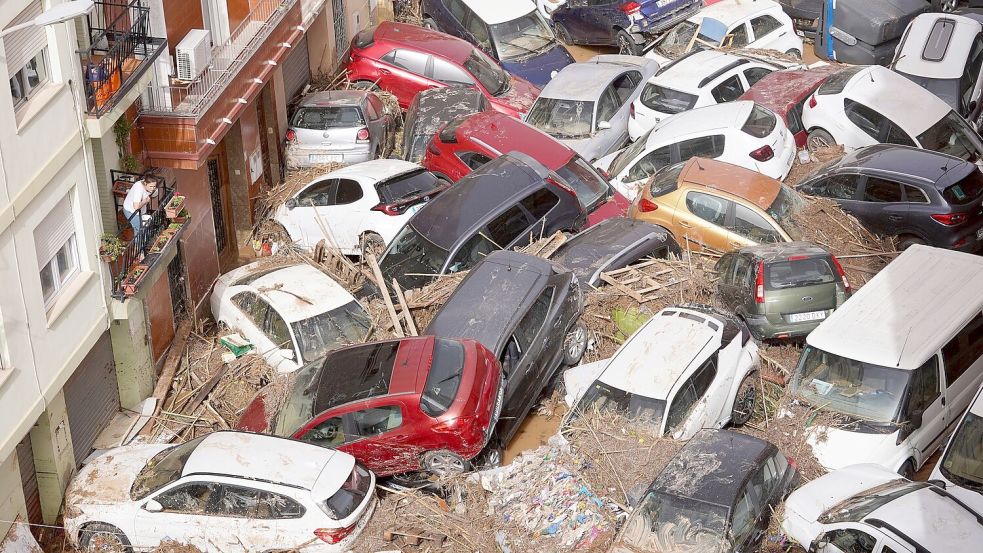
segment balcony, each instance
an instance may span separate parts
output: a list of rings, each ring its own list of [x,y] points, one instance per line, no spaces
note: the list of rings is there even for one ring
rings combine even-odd
[[[186,225],[188,217],[187,212],[177,204],[183,197],[175,195],[175,190],[161,177],[158,186],[147,207],[147,213],[142,215],[143,219],[139,233],[134,232],[130,221],[123,216],[122,203],[130,187],[139,179],[141,175],[113,170],[111,174],[113,185],[113,194],[116,206],[118,231],[115,235],[115,240],[103,238],[100,254],[109,266],[112,278],[111,296],[121,301],[137,293],[142,282],[161,260],[169,257]],[[115,243],[121,251],[108,255],[104,248],[107,242]],[[141,213],[136,212],[130,218],[141,217]]]
[[[88,32],[88,47],[79,51],[84,80],[84,90],[88,116],[101,117],[112,111],[142,79],[148,83],[152,74],[148,72],[159,55],[166,50],[166,39],[150,36],[150,9],[140,5],[140,0],[94,1],[95,7],[86,17]]]

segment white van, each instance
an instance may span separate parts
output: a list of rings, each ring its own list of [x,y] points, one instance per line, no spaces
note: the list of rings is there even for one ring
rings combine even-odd
[[[929,479],[944,482],[947,491],[979,514],[983,516],[983,388],[982,386],[953,434],[940,460],[936,465]]]
[[[910,477],[935,452],[970,403],[983,378],[983,257],[916,244],[901,254],[808,335],[790,388],[799,401],[842,418],[836,426],[810,428],[809,442],[819,462],[830,471],[858,463],[875,463]]]

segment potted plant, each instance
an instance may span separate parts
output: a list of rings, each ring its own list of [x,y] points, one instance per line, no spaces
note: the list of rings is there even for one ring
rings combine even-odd
[[[167,245],[173,237],[175,233],[169,229],[162,231],[161,233],[150,248],[149,253],[160,253]]]
[[[147,265],[137,264],[139,265],[134,265],[125,277],[121,285],[125,295],[130,296],[134,295],[137,291],[137,287],[146,275],[149,268]]]
[[[122,255],[126,248],[126,244],[115,234],[103,233],[100,238],[99,254],[102,260],[107,263],[112,263]]]
[[[181,224],[185,223],[191,217],[188,211],[185,207],[176,216],[172,218],[172,223]]]
[[[186,197],[182,195],[174,195],[165,207],[165,214],[168,219],[175,219],[184,208]]]

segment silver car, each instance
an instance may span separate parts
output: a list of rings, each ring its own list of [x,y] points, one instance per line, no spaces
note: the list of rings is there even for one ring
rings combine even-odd
[[[628,121],[632,102],[637,99],[645,83],[660,70],[659,63],[642,57],[622,55],[598,55],[586,62],[567,65],[547,84],[527,114],[525,121],[566,144],[586,159],[592,162],[621,148],[628,139]]]
[[[291,119],[289,128],[286,134],[286,159],[288,167],[294,168],[309,167],[331,162],[348,164],[362,162],[386,156],[391,150],[395,135],[395,119],[388,108],[374,92],[359,90],[335,90],[311,94],[302,99]]]

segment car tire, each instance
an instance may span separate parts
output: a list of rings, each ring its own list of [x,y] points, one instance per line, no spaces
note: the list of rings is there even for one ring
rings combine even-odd
[[[907,250],[910,246],[918,244],[920,245],[924,245],[927,243],[919,237],[911,235],[903,235],[899,237],[898,246],[901,251]]]
[[[378,258],[385,249],[386,245],[384,240],[379,234],[372,232],[365,232],[360,239],[360,253],[363,261],[367,259],[367,253],[373,253]]]
[[[627,32],[623,30],[619,30],[616,35],[615,40],[615,44],[618,49],[618,54],[627,55],[639,55],[641,50],[641,45],[636,44],[632,36]]]
[[[904,463],[898,471],[898,474],[907,479],[911,480],[914,478],[916,470],[915,469],[913,460],[909,459]]]
[[[89,553],[103,552],[108,553],[132,553],[131,543],[120,529],[113,525],[100,522],[96,522],[85,525],[79,532],[79,546],[81,551]]]
[[[472,465],[481,470],[493,468],[501,466],[504,455],[504,448],[497,444],[489,444],[479,455],[476,459],[472,461]]]
[[[802,58],[802,52],[797,49],[793,48],[786,51],[784,54],[789,55],[801,60]]]
[[[565,365],[570,366],[578,365],[586,351],[589,338],[589,334],[586,325],[578,321],[573,328],[567,334],[564,339],[563,348],[563,361]]]
[[[361,90],[366,90],[374,92],[377,92],[381,90],[374,81],[360,80],[351,82],[350,86],[352,89]]]
[[[424,454],[421,461],[421,466],[425,472],[430,474],[438,478],[443,478],[457,476],[467,471],[469,467],[469,463],[460,456],[453,452],[446,450],[433,450]]]
[[[742,426],[748,422],[753,414],[755,405],[757,398],[757,388],[755,387],[754,372],[744,377],[737,391],[732,409],[731,418],[731,424],[734,426]]]
[[[440,30],[436,23],[434,19],[428,16],[423,16],[421,24],[423,28],[428,29],[434,31],[440,31]]]
[[[807,149],[812,152],[822,149],[831,147],[837,144],[835,140],[830,133],[823,129],[818,128],[808,132],[807,143]]]
[[[573,45],[574,43],[568,31],[563,24],[557,23],[555,26],[555,33],[558,39],[565,45]]]

